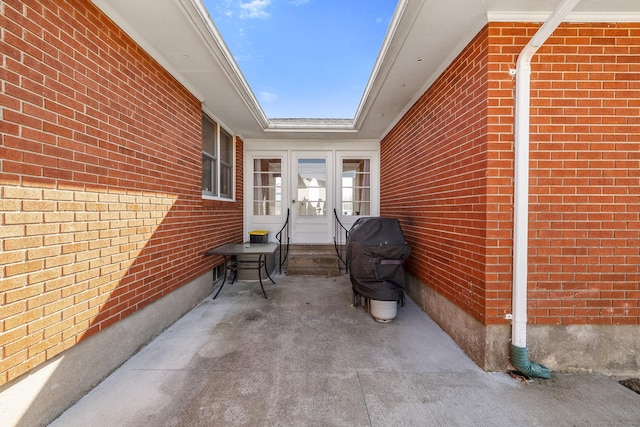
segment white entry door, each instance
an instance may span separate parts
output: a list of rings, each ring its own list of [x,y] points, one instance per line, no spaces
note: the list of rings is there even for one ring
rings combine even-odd
[[[334,174],[332,152],[294,152],[292,158],[291,207],[291,242],[299,244],[326,244],[332,242],[332,236],[334,188],[333,181]]]
[[[269,241],[276,241],[279,232],[284,230],[284,243],[307,244],[332,244],[334,237],[344,242],[344,230],[339,227],[334,217],[334,208],[341,224],[348,230],[360,216],[379,216],[379,151],[371,144],[353,144],[359,149],[341,150],[336,146],[315,150],[305,149],[308,144],[284,142],[265,151],[264,144],[248,143],[244,158],[244,174],[245,239],[249,238],[248,233],[254,230],[265,230],[270,232]]]

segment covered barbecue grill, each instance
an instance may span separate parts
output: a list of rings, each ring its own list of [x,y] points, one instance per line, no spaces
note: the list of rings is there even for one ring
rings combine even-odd
[[[398,220],[393,218],[367,217],[358,219],[349,231],[347,242],[347,258],[349,272],[352,285],[355,306],[359,305],[362,299],[374,318],[379,321],[388,321],[394,318],[397,310],[397,303],[404,303],[405,272],[403,264],[410,254],[411,249],[405,240]]]

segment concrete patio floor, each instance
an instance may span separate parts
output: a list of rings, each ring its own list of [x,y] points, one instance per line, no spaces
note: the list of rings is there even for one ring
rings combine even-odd
[[[552,379],[523,383],[504,373],[487,373],[478,368],[446,334],[408,298],[393,322],[385,324],[375,322],[363,309],[352,306],[351,286],[347,275],[336,277],[291,277],[276,275],[276,285],[264,284],[270,299],[264,300],[257,282],[241,282],[225,287],[215,301],[209,297],[155,339],[50,425],[55,426],[449,426],[529,426],[640,425],[640,396],[607,376],[555,373]]]

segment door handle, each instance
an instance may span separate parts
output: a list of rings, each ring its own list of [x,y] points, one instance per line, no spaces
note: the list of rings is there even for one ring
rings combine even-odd
[[[295,204],[296,202],[296,200],[292,200],[292,204]]]

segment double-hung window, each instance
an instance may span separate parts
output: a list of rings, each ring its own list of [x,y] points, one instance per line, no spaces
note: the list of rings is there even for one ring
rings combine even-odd
[[[234,147],[233,136],[225,130],[217,123],[204,114],[202,116],[202,196],[208,196],[217,197],[225,199],[233,199],[234,187]]]

